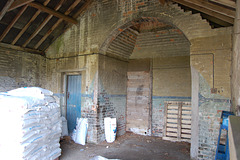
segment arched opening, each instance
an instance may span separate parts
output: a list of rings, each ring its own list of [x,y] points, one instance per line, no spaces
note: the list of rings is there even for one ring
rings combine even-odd
[[[127,23],[114,31],[112,33],[104,43],[101,48],[100,51],[106,55],[129,61],[128,62],[127,81],[127,96],[126,119],[126,131],[129,131],[144,135],[150,135],[162,137],[169,140],[180,141],[186,141],[191,142],[191,80],[190,57],[190,43],[182,31],[172,24],[165,22],[158,18],[143,17]]]

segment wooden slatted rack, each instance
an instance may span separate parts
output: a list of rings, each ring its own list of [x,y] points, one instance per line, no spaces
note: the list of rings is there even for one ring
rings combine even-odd
[[[190,142],[191,140],[191,103],[189,102],[184,102],[170,101],[166,101],[165,104],[165,112],[163,137],[164,140],[177,141],[183,141]]]

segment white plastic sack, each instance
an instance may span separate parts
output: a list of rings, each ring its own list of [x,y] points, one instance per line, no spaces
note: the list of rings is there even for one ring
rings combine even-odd
[[[68,136],[68,132],[67,121],[65,117],[61,117],[62,121],[62,132],[61,136]]]
[[[43,99],[44,97],[44,95],[49,96],[53,95],[53,92],[50,91],[39,87],[23,87],[25,88],[20,88],[12,90],[7,92],[8,95],[17,96],[26,96],[38,98]]]
[[[77,118],[76,134],[75,139],[75,141],[74,139],[75,143],[82,144],[80,145],[85,145],[87,133],[88,126],[88,122],[87,118]]]
[[[108,117],[104,118],[105,134],[106,141],[109,143],[111,143],[115,140],[116,134],[117,125],[116,124],[116,118],[113,118]]]

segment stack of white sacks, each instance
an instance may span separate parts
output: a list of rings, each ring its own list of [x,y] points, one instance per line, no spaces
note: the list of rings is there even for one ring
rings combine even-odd
[[[61,151],[59,142],[62,130],[61,129],[62,123],[60,115],[60,108],[53,96],[52,92],[41,88],[33,87],[27,88],[21,88],[17,89],[4,93],[0,93],[0,128],[1,126],[0,135],[0,159],[29,160],[34,160],[38,159],[45,160],[51,160],[55,159],[61,155]]]

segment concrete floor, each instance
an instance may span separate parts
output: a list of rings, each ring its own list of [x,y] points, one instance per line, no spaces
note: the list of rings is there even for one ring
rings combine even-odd
[[[190,144],[182,142],[175,142],[165,141],[158,137],[153,137],[137,135],[130,133],[128,133],[118,138],[112,143],[107,143],[106,141],[99,144],[87,144],[84,146],[75,143],[71,140],[68,137],[61,141],[62,155],[59,160],[89,160],[99,155],[106,158],[110,159],[133,160],[186,160],[190,159]]]

